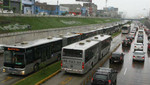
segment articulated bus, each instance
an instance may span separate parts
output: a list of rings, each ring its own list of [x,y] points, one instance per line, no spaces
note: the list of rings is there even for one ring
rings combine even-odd
[[[124,33],[128,34],[130,31],[131,26],[129,25],[125,25],[123,26],[122,27],[122,34],[126,34]]]
[[[10,46],[5,46],[4,49],[4,61],[3,72],[4,72],[12,74],[21,75],[26,75],[34,71],[40,70],[39,69],[43,64],[44,66],[58,60],[60,60],[60,56],[62,47],[62,38],[45,38],[47,39],[42,39],[29,42],[24,42],[20,43]]]
[[[59,37],[63,39],[63,46],[65,46],[71,44],[75,42],[77,42],[81,40],[81,35],[79,34],[69,34],[65,35],[59,35]]]
[[[6,46],[4,48],[4,61],[3,72],[10,73],[10,74],[25,75],[31,73],[31,72],[36,71],[41,67],[56,61],[60,60],[61,56],[61,51],[62,47],[73,43],[79,41],[80,41],[80,35],[76,34],[71,34],[73,35],[67,35],[62,38],[54,38],[50,37],[43,39],[36,40],[34,41],[20,43],[14,44],[16,45]]]
[[[111,43],[112,39],[110,35],[97,35],[88,39],[95,41],[99,41],[101,43],[100,48],[101,48],[100,53],[101,54],[99,59],[101,59],[109,52],[111,45]]]
[[[98,62],[98,59],[100,55],[99,50],[100,52],[100,43],[97,41],[84,40],[79,42],[78,42],[67,46],[62,48],[62,52],[61,57],[62,55],[61,60],[62,58],[61,63],[61,69],[66,72],[72,73],[83,74],[87,72]]]
[[[93,67],[98,61],[99,60],[105,55],[109,52],[112,38],[110,36],[106,35],[99,35],[95,36],[86,40],[85,40],[78,42],[75,43],[62,48],[61,61],[61,67],[62,71],[64,71],[70,73],[84,74],[85,73]]]

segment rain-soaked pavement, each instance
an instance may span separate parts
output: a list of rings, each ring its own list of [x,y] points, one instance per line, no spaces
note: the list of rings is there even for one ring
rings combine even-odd
[[[114,64],[116,63],[111,64],[110,65],[109,60],[102,66],[104,67],[108,67],[116,69],[118,72],[117,81],[117,85],[150,85],[150,65],[149,67],[150,63],[150,52],[147,51],[147,44],[148,40],[147,39],[147,35],[144,34],[144,51],[146,54],[145,58],[145,62],[134,61],[134,63],[132,59],[133,57],[134,43],[136,43],[137,37],[137,33],[135,39],[132,43],[131,47],[122,47],[122,45],[120,45],[120,47],[115,51],[119,52],[117,51],[121,52],[120,51],[124,53],[125,54],[124,59],[124,63],[122,64],[118,63]]]

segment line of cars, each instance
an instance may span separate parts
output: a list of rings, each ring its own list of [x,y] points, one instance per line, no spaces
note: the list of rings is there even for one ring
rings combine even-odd
[[[134,44],[134,48],[133,57],[133,61],[143,61],[144,63],[145,59],[145,53],[143,49],[144,47],[144,32],[143,28],[140,28],[138,32],[137,39],[137,43]]]
[[[137,33],[137,41],[135,41],[134,46],[133,57],[133,61],[145,61],[144,43],[144,32],[143,28],[139,28],[137,25],[136,27],[134,27],[127,37],[122,42],[122,47],[130,47],[132,43],[132,42],[135,38],[135,37]],[[101,67],[102,68],[98,68],[93,76],[91,80],[92,85],[116,85],[117,77],[117,71],[111,68],[107,68]],[[115,62],[123,63],[124,61],[124,53],[120,52],[113,52],[110,58],[109,62],[112,63],[117,63]],[[150,50],[150,43],[148,43],[148,50]]]

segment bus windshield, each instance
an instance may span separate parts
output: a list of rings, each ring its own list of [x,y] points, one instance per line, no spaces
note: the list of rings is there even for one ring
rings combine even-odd
[[[78,50],[70,49],[64,49],[63,52],[63,56],[71,57],[75,57],[82,58],[82,50]]]
[[[24,54],[22,53],[10,51],[5,51],[4,54],[4,58],[5,58],[4,62],[6,63],[18,65],[24,65],[25,64],[24,61]]]
[[[129,28],[125,27],[122,27],[122,30],[127,30]]]

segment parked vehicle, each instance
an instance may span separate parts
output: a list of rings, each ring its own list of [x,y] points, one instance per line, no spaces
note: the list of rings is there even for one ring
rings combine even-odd
[[[117,81],[117,71],[111,68],[100,67],[100,68],[96,70],[96,71],[91,79],[91,84],[94,85],[116,85]]]
[[[138,61],[143,61],[144,63],[145,59],[145,52],[141,51],[137,51],[133,52],[133,61],[137,60]]]
[[[125,39],[124,41],[123,39],[122,46],[124,46],[127,47],[125,46],[130,47],[132,42],[131,41],[130,39]]]
[[[117,62],[123,63],[124,59],[124,54],[120,52],[116,52],[112,53],[112,55],[110,59],[110,63]]]
[[[134,51],[143,51],[143,48],[144,44],[142,43],[135,43],[134,46]]]
[[[142,37],[138,37],[137,39],[137,43],[143,43],[143,38]]]

